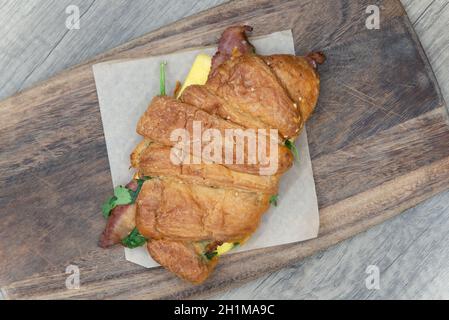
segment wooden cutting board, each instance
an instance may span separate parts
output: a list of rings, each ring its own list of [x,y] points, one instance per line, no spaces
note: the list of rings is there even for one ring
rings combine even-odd
[[[368,30],[365,25],[367,7],[371,0],[345,1],[278,1],[253,0],[232,2],[178,22],[135,40],[64,72],[33,88],[0,102],[0,286],[6,298],[180,298],[204,296],[214,291],[241,284],[245,281],[288,265],[331,246],[389,218],[449,187],[449,124],[444,103],[435,78],[421,46],[399,1],[377,1],[381,9],[381,30]],[[201,286],[193,286],[180,280],[161,268],[148,270],[125,261],[122,247],[104,251],[96,246],[105,223],[100,212],[100,205],[112,191],[112,185],[91,64],[114,59],[137,58],[176,51],[185,48],[215,44],[221,33],[227,26],[242,23],[254,25],[256,36],[292,28],[298,55],[314,50],[323,50],[328,57],[327,63],[320,68],[322,79],[322,93],[316,113],[308,126],[308,133],[320,208],[321,225],[319,238],[311,241],[224,257],[211,279]],[[65,285],[67,265],[80,267],[81,289],[68,291]]]

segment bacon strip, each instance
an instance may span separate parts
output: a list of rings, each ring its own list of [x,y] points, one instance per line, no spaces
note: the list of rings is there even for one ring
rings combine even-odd
[[[128,205],[119,205],[113,209],[109,218],[105,229],[101,236],[99,244],[101,248],[108,248],[116,244],[120,243],[122,239],[126,238],[129,234],[135,227],[136,205],[134,204],[130,204]],[[126,185],[126,188],[136,192],[138,186],[137,182],[134,180]]]
[[[305,57],[311,65],[312,65],[314,69],[317,69],[317,64],[321,65],[322,64],[326,61],[326,57],[323,52],[311,52]]]
[[[235,26],[227,28],[224,32],[220,39],[217,53],[213,56],[211,74],[223,63],[231,58],[234,53],[235,55],[235,49],[241,55],[249,53],[255,53],[255,48],[249,41],[247,37],[247,32],[250,33],[254,29],[250,26],[244,25],[246,26]]]

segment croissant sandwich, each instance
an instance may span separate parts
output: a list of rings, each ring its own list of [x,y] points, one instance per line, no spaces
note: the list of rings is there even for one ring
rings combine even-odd
[[[325,61],[323,53],[315,52],[303,57],[288,55],[257,56],[246,35],[253,30],[248,26],[236,26],[226,29],[220,40],[218,50],[213,58],[202,55],[198,57],[184,85],[178,84],[173,97],[166,96],[163,88],[161,95],[154,98],[137,125],[137,133],[144,138],[131,155],[131,165],[136,171],[135,179],[125,186],[116,188],[113,196],[103,206],[103,214],[109,219],[100,240],[100,247],[107,248],[120,243],[131,248],[145,245],[154,260],[180,277],[195,284],[203,283],[212,272],[222,254],[245,242],[258,227],[262,216],[276,199],[280,179],[294,163],[294,142],[317,105],[320,83],[317,66]]]

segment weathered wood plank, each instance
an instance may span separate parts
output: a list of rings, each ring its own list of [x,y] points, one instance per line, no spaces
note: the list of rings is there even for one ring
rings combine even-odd
[[[141,268],[137,270],[125,263],[117,263],[117,258],[102,252],[94,256],[102,270],[98,270],[88,260],[74,261],[87,275],[80,290],[63,290],[66,276],[62,271],[44,273],[6,287],[7,294],[11,297],[52,299],[65,298],[75,298],[79,299],[92,298],[184,298],[201,294],[208,294],[225,289],[237,282],[241,284],[263,272],[278,270],[281,265],[286,265],[336,244],[339,240],[361,232],[398,214],[408,207],[411,201],[414,205],[446,188],[447,180],[449,176],[449,158],[420,169],[408,175],[387,183],[367,192],[370,196],[371,202],[366,204],[367,193],[357,195],[322,211],[323,220],[320,238],[302,243],[226,256],[209,282],[196,288],[167,274],[164,270],[158,269],[149,272]],[[332,219],[336,212],[343,218],[337,222],[341,227],[335,228]],[[353,218],[353,214],[359,214],[363,220],[356,223],[349,223]],[[377,203],[382,203],[385,209],[381,215],[377,211]],[[242,259],[247,262],[241,264]],[[366,214],[364,217],[360,210]],[[419,196],[415,193],[419,190]]]
[[[130,40],[185,17],[226,2],[224,0],[192,1],[181,1],[173,0],[159,1],[137,0],[128,1],[116,0],[32,0],[19,2],[14,0],[2,0],[2,6],[0,10],[0,20],[2,24],[0,31],[0,68],[1,72],[0,85],[0,99],[3,99],[40,81],[45,80],[67,68],[71,67]],[[65,25],[67,15],[64,10],[70,5],[79,6],[81,18],[79,30],[68,30]]]
[[[275,272],[237,288],[212,296],[219,299],[291,299],[399,299],[447,298],[448,265],[449,249],[445,231],[449,226],[448,220],[449,210],[447,201],[449,193],[445,192],[395,218],[334,247],[304,260],[292,266]],[[365,281],[368,276],[365,269],[372,264],[380,268],[380,290],[368,290],[365,285]]]
[[[314,159],[313,163],[319,203],[321,209],[345,199],[353,194],[352,184],[359,180],[365,181],[364,185],[359,187],[360,192],[369,190],[379,184],[399,177],[435,161],[447,158],[449,154],[447,147],[448,135],[446,117],[440,110],[428,112],[425,116],[410,120],[367,139],[353,142],[347,147],[342,148],[335,152]],[[407,159],[407,161],[398,161],[398,159]],[[421,138],[425,136],[425,141]]]

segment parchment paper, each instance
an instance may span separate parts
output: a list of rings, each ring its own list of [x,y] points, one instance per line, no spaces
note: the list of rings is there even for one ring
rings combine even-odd
[[[136,134],[136,126],[139,119],[143,114],[152,98],[159,93],[159,70],[161,62],[166,61],[167,94],[172,94],[176,80],[184,81],[198,53],[214,54],[217,48],[201,48],[160,56],[155,56],[143,59],[123,61],[112,61],[94,65],[93,67],[112,178],[114,186],[124,185],[131,180],[134,172],[129,169],[130,164],[129,155],[142,138]],[[265,215],[258,230],[246,244],[232,252],[244,251],[303,241],[317,237],[319,226],[319,213],[306,131],[304,130],[296,143],[300,154],[300,159],[289,172],[284,175],[280,186],[278,207],[272,207]],[[292,32],[288,30],[257,38],[251,40],[260,55],[275,54],[295,54]],[[134,249],[125,249],[126,259],[148,268],[159,266],[149,255],[145,247]]]

